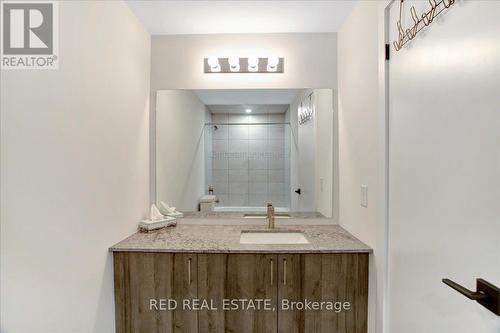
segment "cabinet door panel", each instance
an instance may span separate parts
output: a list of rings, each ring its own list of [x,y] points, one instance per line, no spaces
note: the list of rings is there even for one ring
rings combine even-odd
[[[299,254],[278,255],[278,307],[280,310],[278,314],[278,332],[283,333],[303,333],[304,311],[296,310],[285,310],[285,306],[282,307],[284,300],[290,301],[302,301],[303,299],[302,293],[303,289],[303,257]]]
[[[331,310],[313,311],[304,311],[304,331],[314,333],[342,333],[346,332],[353,333],[367,333],[367,327],[368,268],[368,254],[308,254],[303,256],[303,298],[315,301],[328,301],[349,302],[351,307],[349,311],[336,312]]]
[[[226,298],[227,272],[227,261],[228,255],[222,254],[198,254],[198,296],[200,300],[213,301],[218,310],[208,310],[204,309],[199,311],[198,316],[200,333],[221,333],[225,332],[225,312],[222,308],[222,300]]]
[[[192,254],[176,253],[173,255],[174,259],[173,280],[173,297],[178,303],[178,307],[173,313],[173,332],[192,333],[198,332],[198,318],[197,311],[184,307],[183,301],[189,300],[189,306],[192,306],[192,300],[197,298],[197,271],[197,254]]]
[[[271,305],[276,311],[256,310],[233,310],[225,311],[225,331],[229,333],[252,333],[277,332],[277,312],[276,303],[277,297],[276,274],[276,265],[277,255],[249,254],[229,254],[227,262],[226,298],[231,300],[244,299],[271,299]]]
[[[116,332],[120,333],[151,332],[172,332],[171,326],[172,320],[172,312],[150,310],[150,299],[169,298],[172,296],[172,280],[173,258],[171,254],[149,253],[134,253],[116,252],[114,256],[115,286],[115,304]]]
[[[347,298],[353,305],[353,309],[346,313],[346,331],[349,332],[363,333],[367,332],[368,302],[368,254],[356,254],[351,256],[347,266],[347,276],[346,292]]]

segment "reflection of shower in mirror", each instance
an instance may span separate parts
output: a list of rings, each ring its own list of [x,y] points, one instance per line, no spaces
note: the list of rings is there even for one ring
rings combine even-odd
[[[302,89],[197,90],[170,90],[157,92],[156,125],[156,201],[168,202],[186,212],[201,210],[201,203],[216,212],[255,212],[265,214],[269,201],[277,211],[297,213],[316,213],[328,217],[332,216],[333,199],[334,133],[333,91],[329,89]],[[311,117],[302,127],[299,109],[310,112]],[[300,187],[300,195],[295,192]],[[177,152],[173,159],[172,151]]]

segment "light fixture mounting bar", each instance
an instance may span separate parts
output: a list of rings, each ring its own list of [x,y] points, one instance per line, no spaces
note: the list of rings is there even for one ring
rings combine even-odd
[[[276,65],[269,61],[272,58],[264,57],[258,57],[258,65],[256,69],[250,71],[249,64],[249,57],[239,57],[239,66],[238,70],[232,70],[229,61],[229,57],[217,57],[219,67],[217,67],[217,70],[212,70],[212,67],[209,62],[209,58],[207,56],[204,60],[204,73],[209,74],[218,74],[223,73],[227,74],[250,73],[271,74],[280,73],[284,73],[284,58],[282,57],[274,58],[278,60]],[[214,61],[213,57],[210,61]],[[269,65],[275,65],[270,67]]]

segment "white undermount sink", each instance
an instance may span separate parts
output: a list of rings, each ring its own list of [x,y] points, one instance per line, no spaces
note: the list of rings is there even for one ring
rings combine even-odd
[[[240,244],[309,244],[309,242],[304,235],[300,232],[291,231],[283,232],[273,232],[263,231],[261,232],[245,231],[241,233]]]

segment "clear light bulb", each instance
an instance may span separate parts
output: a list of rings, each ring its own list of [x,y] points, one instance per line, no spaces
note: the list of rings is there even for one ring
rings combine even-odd
[[[230,67],[230,71],[234,72],[238,72],[240,69],[239,58],[237,57],[230,57],[229,56],[228,61]]]
[[[209,65],[212,72],[220,72],[221,69],[218,58],[211,56],[213,57],[209,57],[207,61],[208,65]]]
[[[277,67],[279,63],[279,58],[274,56],[270,56],[272,57],[268,57],[267,67],[267,71],[269,72],[273,72],[277,71]]]
[[[259,62],[259,58],[255,57],[249,57],[248,60],[248,71],[251,72],[257,72],[259,68],[258,69]]]

